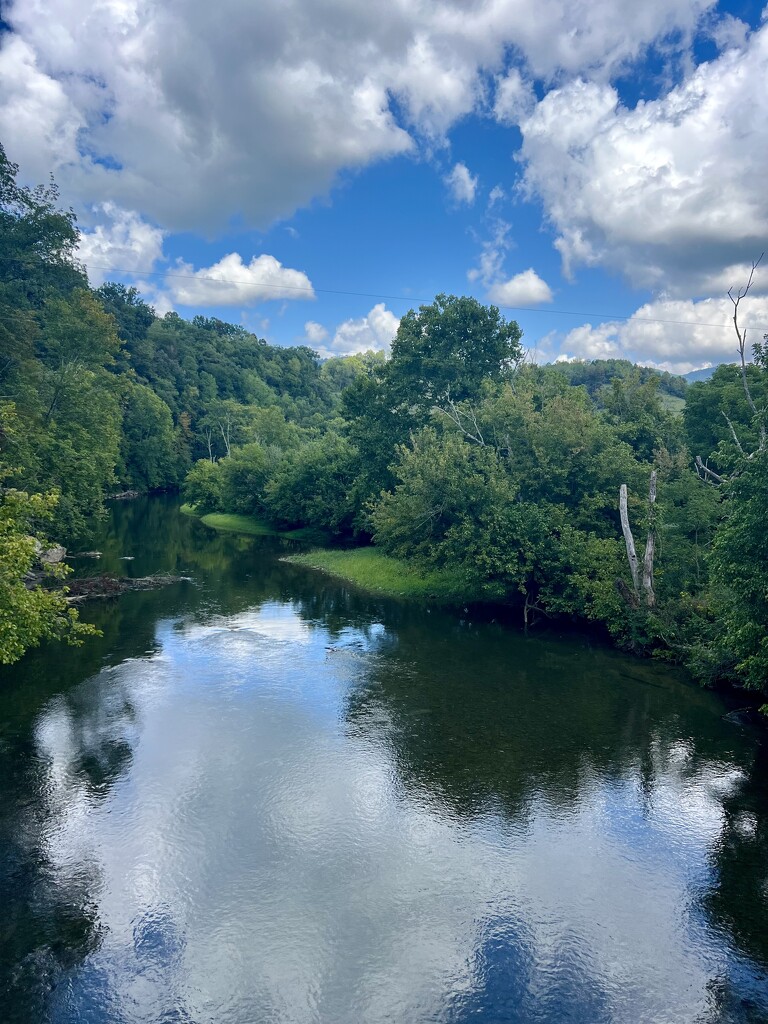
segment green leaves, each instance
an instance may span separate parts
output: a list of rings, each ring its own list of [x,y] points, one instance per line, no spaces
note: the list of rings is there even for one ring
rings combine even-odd
[[[449,397],[455,401],[478,400],[484,384],[504,380],[521,356],[521,330],[514,321],[507,323],[496,306],[484,306],[472,298],[438,295],[433,303],[408,312],[401,320],[391,351],[391,359],[386,368],[386,378],[394,398],[400,402],[427,410]]]
[[[39,532],[39,524],[50,518],[57,501],[57,494],[31,495],[17,490],[0,487],[0,663],[9,664],[18,660],[27,649],[47,639],[63,639],[70,643],[80,643],[84,637],[98,632],[93,626],[79,622],[77,612],[68,606],[64,592],[48,590],[33,580],[35,575],[61,578],[68,571],[65,567],[41,564],[39,556],[46,546],[45,538]]]
[[[764,451],[742,466],[739,475],[730,483],[726,497],[727,515],[716,536],[711,561],[715,590],[715,606],[720,628],[715,643],[721,660],[732,659],[737,676],[749,687],[764,690],[768,687],[768,531],[766,527],[766,511],[768,507],[768,451]]]

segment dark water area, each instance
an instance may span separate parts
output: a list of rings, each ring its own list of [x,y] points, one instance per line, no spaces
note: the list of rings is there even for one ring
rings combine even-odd
[[[254,1024],[396,1022],[610,1022],[768,1022],[768,758],[762,735],[723,718],[729,706],[665,666],[632,660],[582,637],[519,633],[504,625],[463,619],[459,614],[368,596],[340,582],[278,560],[292,546],[281,540],[219,535],[179,513],[174,498],[155,498],[115,504],[97,563],[78,563],[81,572],[175,573],[192,581],[83,606],[83,617],[98,624],[105,636],[78,649],[47,648],[0,674],[0,1020],[4,1024]]]

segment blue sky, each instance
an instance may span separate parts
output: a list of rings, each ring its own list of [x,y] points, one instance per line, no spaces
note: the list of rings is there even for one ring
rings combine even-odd
[[[387,347],[402,313],[444,291],[494,302],[523,326],[525,342],[538,360],[621,356],[683,372],[735,356],[727,289],[746,280],[752,262],[768,244],[768,29],[759,3],[694,0],[440,0],[223,0],[213,8],[203,0],[14,0],[4,17],[9,29],[0,38],[0,139],[30,183],[54,175],[83,229],[81,253],[94,285],[106,278],[135,283],[158,310],[218,316],[245,325],[274,344],[310,344],[326,355]],[[742,322],[768,331],[768,269],[760,268]]]

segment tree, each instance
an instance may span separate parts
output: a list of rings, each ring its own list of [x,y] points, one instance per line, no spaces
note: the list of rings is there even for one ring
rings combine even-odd
[[[320,438],[286,452],[266,486],[266,503],[268,512],[273,519],[291,526],[306,525],[341,533],[350,529],[354,512],[353,496],[354,470],[356,453],[347,439],[329,431]]]
[[[746,438],[725,409],[721,408],[720,412],[728,428],[727,443],[720,446],[727,458],[729,454],[727,449],[731,448],[729,461],[741,464],[752,460],[768,448],[768,388],[759,395],[753,389],[746,360],[747,346],[747,330],[739,325],[739,308],[742,301],[748,294],[754,282],[755,273],[763,258],[764,253],[753,263],[746,285],[738,289],[735,295],[733,287],[727,292],[733,307],[733,322],[738,344],[739,367],[742,389],[749,415],[749,426],[756,437],[754,441]],[[696,467],[701,477],[717,483],[722,483],[724,479],[722,475],[710,469],[699,453],[696,458]],[[763,383],[764,372],[768,369],[768,355],[764,346],[759,343],[754,346],[755,363],[762,371],[759,383]]]
[[[166,404],[146,386],[126,376],[123,380],[121,399],[123,414],[120,441],[120,461],[118,472],[121,482],[130,487],[145,491],[173,485],[179,481],[180,462],[176,435],[170,410]]]
[[[11,404],[0,405],[0,663],[9,664],[19,660],[28,649],[47,639],[62,639],[78,645],[84,637],[98,632],[93,626],[79,622],[76,610],[69,607],[63,591],[47,589],[41,585],[44,580],[62,579],[69,570],[60,560],[46,560],[44,553],[52,547],[43,532],[43,524],[50,521],[58,499],[57,493],[33,494],[5,486],[9,468],[7,461],[7,440],[18,428],[18,419]],[[14,466],[17,474],[22,467]]]
[[[415,405],[428,410],[447,401],[478,401],[486,383],[498,382],[510,376],[521,357],[521,330],[515,321],[506,322],[496,306],[484,306],[473,298],[441,295],[432,303],[407,312],[400,322],[392,347],[386,374],[394,398],[402,403]]]
[[[765,526],[765,515],[768,504],[768,357],[764,343],[753,346],[754,367],[748,367],[746,361],[747,331],[739,324],[739,306],[752,286],[762,255],[753,265],[747,283],[734,294],[733,288],[728,293],[733,306],[733,322],[738,344],[740,382],[748,414],[747,427],[734,421],[725,409],[720,410],[727,429],[726,439],[719,445],[718,458],[726,471],[716,473],[699,455],[695,461],[701,477],[720,486],[723,491],[725,518],[715,536],[709,569],[716,628],[704,641],[705,653],[696,657],[708,661],[713,674],[765,692],[768,688],[768,538]]]
[[[145,338],[156,317],[154,308],[142,300],[136,287],[128,287],[120,283],[108,282],[97,288],[95,294],[105,310],[114,318],[120,338],[124,343],[135,344]]]
[[[732,672],[736,679],[748,687],[765,691],[768,687],[768,532],[766,528],[766,511],[768,507],[768,450],[763,449],[741,467],[741,471],[727,485],[727,517],[715,536],[711,564],[715,593],[715,603],[718,631],[715,646],[717,658],[725,674]]]

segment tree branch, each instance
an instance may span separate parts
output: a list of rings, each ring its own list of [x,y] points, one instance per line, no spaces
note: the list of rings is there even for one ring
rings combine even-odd
[[[710,477],[716,484],[720,484],[724,482],[724,478],[711,469],[705,464],[700,456],[696,456],[695,461],[698,475],[703,479]]]
[[[759,452],[765,449],[767,440],[766,433],[765,416],[759,413],[752,396],[746,372],[746,344],[747,330],[739,327],[738,314],[740,302],[749,292],[752,286],[755,273],[765,254],[764,251],[757,260],[753,262],[749,277],[746,286],[740,288],[734,298],[733,287],[729,289],[728,296],[733,305],[733,321],[738,341],[738,346],[742,384],[746,399],[754,417],[759,419],[759,431],[760,435]]]

